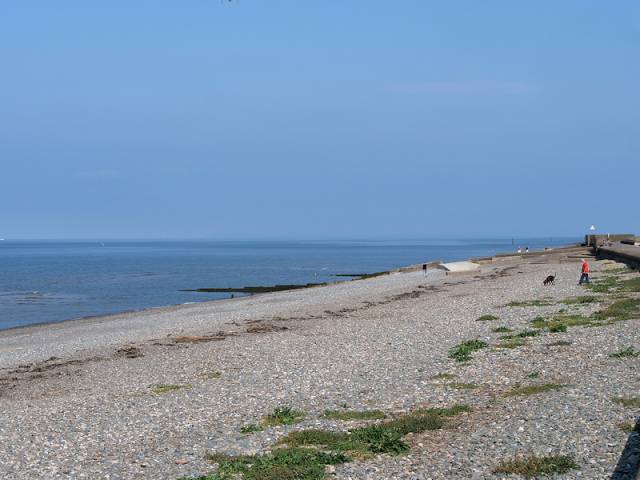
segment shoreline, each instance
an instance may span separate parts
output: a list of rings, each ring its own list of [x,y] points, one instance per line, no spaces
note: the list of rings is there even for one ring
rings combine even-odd
[[[225,298],[145,307],[140,309],[129,309],[112,313],[90,315],[55,321],[45,321],[5,328],[0,329],[0,338],[6,333],[28,329],[36,329],[65,324],[72,322],[99,321],[107,321],[111,318],[127,315],[143,314],[150,312],[157,312],[162,310],[173,311],[182,307],[187,307],[193,305],[201,305],[241,299],[258,295],[263,295],[280,292],[287,292],[295,290],[304,290],[369,279],[377,276],[416,270],[421,268],[422,263],[398,267],[384,272],[376,272],[372,274],[365,274],[360,278],[353,278],[346,280],[337,280],[316,285],[309,284],[292,289],[282,290],[271,292],[259,292],[232,298]],[[491,257],[471,258],[457,261],[465,261],[484,260],[489,258],[532,257],[547,254],[553,251],[560,251],[575,248],[582,248],[577,245],[569,244],[549,248],[545,250],[535,250],[527,253],[499,252]],[[444,263],[442,260],[424,262],[430,265]],[[352,277],[356,275],[336,274],[335,277]],[[199,291],[199,289],[187,291]]]

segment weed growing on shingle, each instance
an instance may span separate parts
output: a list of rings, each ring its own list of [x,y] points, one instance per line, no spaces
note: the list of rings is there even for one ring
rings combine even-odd
[[[512,307],[534,307],[549,306],[554,304],[549,300],[533,299],[535,300],[521,301],[512,301],[505,306]]]
[[[626,292],[640,292],[640,277],[636,277],[631,279],[620,281],[621,289],[622,290]]]
[[[527,378],[536,379],[534,378],[539,378],[541,374],[539,371],[534,371],[528,374],[527,373]]]
[[[554,315],[554,322],[558,323],[562,323],[568,326],[588,326],[593,325],[592,318],[577,314],[560,314],[558,315]]]
[[[499,317],[492,315],[482,315],[475,321],[491,321],[498,320],[499,318]]]
[[[640,292],[640,277],[636,277],[629,279],[623,279],[618,275],[608,275],[604,277],[597,279],[586,286],[586,287],[595,292],[603,293],[618,292]]]
[[[539,333],[538,331],[525,329],[517,334],[517,337],[524,338],[537,336]]]
[[[550,324],[549,323],[545,318],[541,316],[536,316],[531,322],[532,326],[535,328],[539,328],[541,329],[546,327]]]
[[[565,324],[561,323],[556,323],[558,324],[553,324],[549,326],[548,331],[551,333],[564,333],[567,331],[567,327]]]
[[[531,323],[532,327],[538,329],[548,329],[549,331],[564,332],[568,326],[592,326],[597,324],[591,318],[576,314],[555,314],[552,320],[548,320],[542,317],[536,317]]]
[[[436,380],[448,380],[456,378],[456,376],[455,374],[447,373],[439,373],[431,377],[431,379]]]
[[[463,389],[474,389],[478,388],[478,385],[474,383],[456,382],[452,382],[445,385],[449,388],[458,389],[460,390]]]
[[[613,290],[616,290],[619,286],[620,281],[617,277],[612,275],[613,276],[608,276],[601,279],[598,279],[590,283],[586,284],[586,287],[592,291],[598,293],[609,293]]]
[[[592,315],[593,319],[598,320],[606,320],[611,322],[627,320],[640,317],[640,299],[636,298],[625,298],[615,301],[604,309],[597,312]]]
[[[526,345],[526,341],[522,338],[515,337],[511,337],[496,345],[496,348],[507,349],[512,349],[520,347]]]
[[[215,372],[208,372],[202,375],[206,378],[211,379],[216,379],[221,378],[222,374],[222,373],[218,371],[213,371]]]
[[[602,300],[598,297],[589,295],[590,296],[583,296],[568,298],[565,299],[561,302],[567,305],[579,305],[596,303]]]
[[[471,341],[466,341],[459,344],[449,350],[449,357],[461,362],[469,361],[472,358],[471,353],[473,352],[487,347],[489,345],[485,342],[480,340],[469,340]]]
[[[501,473],[522,475],[526,478],[533,478],[537,476],[543,476],[557,474],[562,474],[579,468],[577,464],[572,456],[565,455],[533,456],[509,460],[501,462],[493,471],[493,473]]]
[[[348,411],[325,410],[324,417],[332,419],[345,421],[352,420],[372,420],[381,419],[385,418],[385,413],[379,410],[359,411],[352,410]]]
[[[294,424],[302,420],[304,416],[304,412],[295,410],[288,406],[284,406],[275,408],[273,413],[265,417],[262,421],[262,425],[266,426],[283,425],[289,425]]]
[[[505,326],[501,326],[493,329],[492,332],[497,333],[507,333],[512,332],[514,331],[510,328]]]
[[[545,384],[526,386],[517,386],[513,388],[504,395],[507,396],[526,396],[545,392],[550,391],[558,390],[567,386],[563,384],[550,383]]]
[[[319,447],[336,452],[356,454],[362,456],[381,453],[398,454],[405,452],[409,447],[400,439],[407,434],[440,429],[444,424],[443,417],[450,417],[471,410],[467,405],[457,405],[449,408],[421,409],[382,423],[353,429],[348,432],[311,429],[291,432],[278,443],[286,443],[289,447],[312,446]]]
[[[307,480],[320,480],[324,478],[326,465],[334,465],[346,462],[350,459],[341,453],[330,453],[304,448],[280,448],[267,454],[252,456],[231,456],[216,454],[212,454],[208,457],[211,462],[218,464],[218,471],[210,477],[214,480],[230,480],[240,473],[245,480],[282,480],[286,479]],[[209,477],[200,477],[209,480]]]
[[[549,347],[558,346],[567,346],[572,345],[572,342],[570,341],[566,341],[562,340],[560,341],[552,342],[545,345]]]
[[[627,433],[640,433],[640,424],[635,422],[630,421],[628,422],[621,422],[617,424],[618,428],[623,431]]]
[[[609,275],[615,275],[629,273],[633,272],[634,270],[628,266],[624,265],[626,266],[621,267],[617,267],[606,269],[604,269],[603,273]]]
[[[152,388],[152,393],[157,394],[162,394],[167,393],[181,389],[192,388],[191,384],[180,385],[176,384],[160,384]]]
[[[459,404],[451,407],[437,407],[425,409],[418,409],[413,412],[415,414],[430,415],[434,415],[444,417],[451,417],[459,415],[460,413],[464,413],[472,411],[472,407],[468,405],[464,404]]]
[[[622,349],[614,353],[609,354],[609,357],[613,358],[617,358],[636,357],[640,355],[640,351],[636,351],[633,346]]]
[[[614,397],[613,396],[612,401],[626,407],[639,408],[640,408],[640,397]]]
[[[212,473],[212,474],[195,477],[181,477],[177,480],[227,480],[231,477],[227,476],[223,476],[220,474],[216,473]]]
[[[263,428],[261,426],[254,424],[251,424],[241,427],[240,432],[243,433],[251,433],[256,432],[263,431]]]

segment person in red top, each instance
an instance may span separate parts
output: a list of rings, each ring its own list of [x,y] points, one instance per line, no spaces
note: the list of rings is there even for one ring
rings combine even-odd
[[[587,260],[583,258],[582,263],[582,267],[581,276],[579,281],[579,285],[583,284],[584,283],[590,283],[589,276],[589,264]]]

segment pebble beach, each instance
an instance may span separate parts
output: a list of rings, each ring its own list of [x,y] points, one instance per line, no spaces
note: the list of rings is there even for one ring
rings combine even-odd
[[[481,479],[526,478],[500,470],[505,462],[535,456],[564,455],[576,464],[566,473],[550,473],[548,478],[609,479],[624,450],[640,410],[640,320],[636,313],[614,321],[597,314],[623,297],[615,288],[607,292],[578,285],[581,252],[557,250],[541,255],[499,257],[481,264],[478,272],[450,275],[439,269],[406,271],[319,287],[0,331],[0,479],[168,479],[214,477],[219,466],[208,454],[265,455],[292,432],[313,428],[341,432],[395,418],[417,410],[465,405],[463,413],[447,419],[441,428],[404,435],[407,450],[401,454],[378,453],[351,457],[346,461],[326,466],[324,475],[330,479]],[[591,260],[593,282],[634,280],[639,274],[612,262]],[[329,418],[327,411],[364,412],[376,410],[386,419],[348,420]],[[300,415],[290,424],[270,424],[264,419],[282,407],[291,407]],[[462,343],[477,340],[480,346],[465,359],[452,354]],[[548,275],[557,274],[553,285],[543,286],[542,281]],[[637,291],[624,292],[624,299],[638,299]]]

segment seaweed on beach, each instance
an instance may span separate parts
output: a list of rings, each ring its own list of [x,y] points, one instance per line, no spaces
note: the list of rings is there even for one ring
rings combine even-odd
[[[269,286],[249,286],[233,288],[202,288],[181,290],[188,292],[211,293],[245,293],[250,294],[267,293],[291,290],[301,289],[327,285],[327,283],[309,283],[305,284],[280,284]]]

